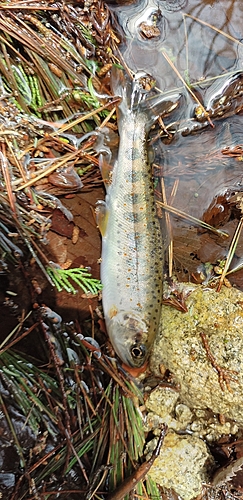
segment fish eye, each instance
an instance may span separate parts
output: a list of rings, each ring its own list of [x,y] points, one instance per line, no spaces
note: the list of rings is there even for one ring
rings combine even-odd
[[[144,344],[139,344],[141,345],[134,344],[131,348],[131,353],[132,357],[137,358],[135,359],[140,359],[144,357],[146,353],[146,348]]]

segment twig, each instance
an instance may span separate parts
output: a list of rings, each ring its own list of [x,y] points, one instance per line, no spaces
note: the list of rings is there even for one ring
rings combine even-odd
[[[85,499],[86,500],[90,500],[92,499],[102,483],[103,483],[108,472],[113,466],[111,465],[101,465],[100,467],[92,479],[91,486],[86,494]],[[102,471],[102,475],[97,484],[96,485],[96,481],[99,476]]]
[[[235,378],[230,375],[236,375],[239,373],[237,372],[232,370],[228,370],[220,367],[216,360],[216,359],[212,354],[210,350],[208,342],[206,336],[203,332],[199,332],[202,339],[207,355],[212,365],[218,373],[219,375],[219,383],[222,391],[224,391],[224,381],[229,392],[232,392],[230,385],[230,381],[235,381]]]
[[[107,500],[121,500],[135,488],[139,481],[143,480],[146,475],[149,471],[155,460],[159,455],[167,430],[167,426],[164,425],[155,449],[150,459],[142,464],[142,465],[127,478],[124,481],[121,485],[117,487],[113,493],[107,497]]]

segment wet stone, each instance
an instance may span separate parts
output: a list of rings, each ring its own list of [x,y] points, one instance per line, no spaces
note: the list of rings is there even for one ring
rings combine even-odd
[[[146,408],[160,416],[164,420],[167,416],[167,415],[174,411],[175,405],[179,397],[178,393],[168,388],[161,388],[159,387],[152,391],[146,403]]]
[[[180,386],[180,402],[194,409],[209,409],[215,414],[221,414],[227,419],[232,419],[238,424],[243,425],[243,293],[233,288],[223,287],[220,293],[212,289],[201,286],[181,285],[187,291],[189,286],[192,291],[185,301],[189,312],[183,313],[170,306],[163,306],[160,328],[160,332],[154,346],[150,364],[153,371],[158,374],[160,365],[164,365],[172,372]],[[209,358],[200,334],[204,333],[211,353],[215,359],[218,366],[224,369],[231,378],[228,385],[223,381],[223,391],[219,381],[219,375]]]
[[[15,479],[16,481],[15,474],[9,473],[0,473],[0,494],[2,497],[0,496],[0,498],[6,498],[6,494],[10,495],[11,494],[15,485]],[[5,497],[3,496],[4,494],[5,496]]]
[[[173,383],[176,389],[166,387],[161,384],[150,393],[146,401],[147,413],[145,423],[146,432],[152,431],[156,434],[163,423],[167,424],[168,430],[161,453],[151,470],[151,477],[166,489],[172,489],[184,500],[191,500],[202,493],[203,483],[211,481],[215,467],[214,460],[211,454],[209,445],[216,442],[222,435],[235,436],[243,424],[243,293],[233,288],[223,287],[220,292],[205,286],[180,283],[178,291],[183,291],[188,312],[182,312],[169,305],[163,305],[159,334],[154,346],[150,361],[150,368],[157,375],[161,375],[161,367],[169,369],[173,376]],[[220,382],[218,368],[225,369],[222,373],[228,377],[226,385],[224,378]],[[206,336],[207,345],[203,344],[202,333]],[[151,449],[154,445],[153,440],[150,445]]]
[[[183,500],[189,500],[198,496],[201,492],[201,483],[209,481],[209,472],[213,465],[213,461],[208,452],[206,444],[201,440],[193,436],[179,436],[173,431],[169,431],[164,440],[163,446],[160,455],[155,461],[149,473],[150,477],[163,487],[167,489],[172,488]],[[149,448],[152,444],[152,441],[148,446]]]

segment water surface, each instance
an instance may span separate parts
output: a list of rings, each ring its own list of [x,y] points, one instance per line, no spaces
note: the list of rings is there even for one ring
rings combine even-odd
[[[166,188],[166,199],[171,201],[173,206],[218,228],[225,230],[230,235],[227,240],[217,236],[208,231],[200,230],[189,222],[170,216],[174,246],[174,271],[184,279],[187,274],[191,279],[200,280],[201,267],[207,262],[216,264],[227,256],[228,248],[241,214],[235,193],[243,192],[242,158],[222,155],[222,150],[228,147],[233,148],[243,143],[242,133],[243,119],[241,108],[243,104],[243,38],[243,5],[241,1],[215,0],[142,0],[125,5],[117,4],[111,6],[123,30],[124,40],[120,48],[126,64],[133,72],[144,71],[155,78],[157,88],[165,93],[174,89],[184,97],[178,113],[164,120],[170,135],[162,134],[159,140],[153,142],[158,188],[162,177]],[[212,112],[211,123],[197,119],[196,110],[198,106],[197,99]],[[243,237],[241,237],[235,253],[234,265],[240,265],[243,247]],[[222,113],[214,113],[214,98],[215,92],[220,94],[217,105]],[[238,273],[231,276],[231,280],[241,286],[243,281]],[[176,195],[170,200],[172,189],[177,185]],[[235,77],[236,81],[231,85],[227,84]],[[157,131],[151,134],[156,137]],[[191,95],[190,88],[195,95]]]

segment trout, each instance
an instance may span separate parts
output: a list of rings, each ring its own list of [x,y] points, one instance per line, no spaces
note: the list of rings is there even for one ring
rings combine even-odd
[[[107,188],[105,202],[97,207],[98,221],[102,236],[101,279],[103,285],[102,296],[104,315],[108,334],[115,351],[123,362],[130,367],[141,367],[146,361],[158,328],[161,312],[163,276],[163,245],[159,221],[157,217],[154,196],[154,189],[151,168],[148,163],[147,150],[147,135],[152,125],[158,117],[169,113],[178,106],[180,97],[177,93],[167,96],[161,95],[148,99],[147,93],[141,91],[137,80],[130,84],[120,85],[118,79],[114,91],[122,97],[118,110],[119,148],[117,161],[113,168],[111,181]]]

